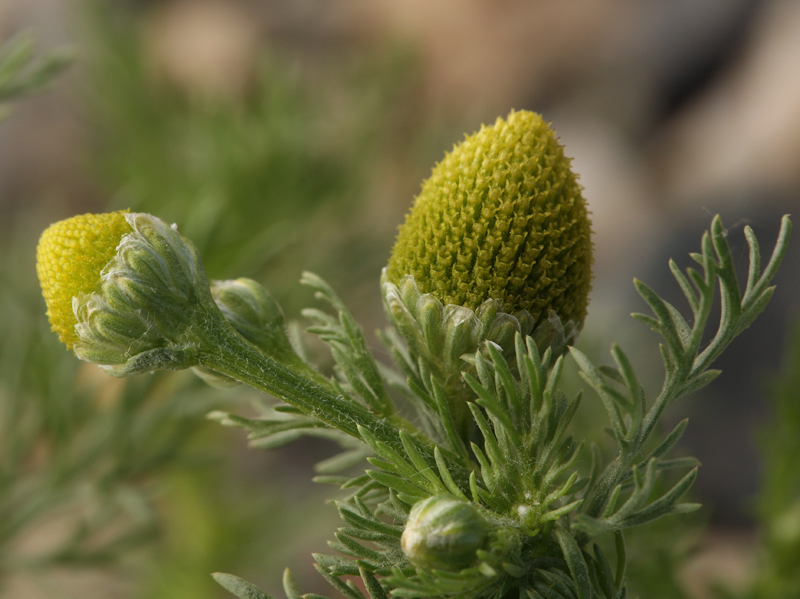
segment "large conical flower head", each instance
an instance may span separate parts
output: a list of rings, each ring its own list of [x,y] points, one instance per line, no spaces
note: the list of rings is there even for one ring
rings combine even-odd
[[[97,291],[101,283],[101,272],[114,256],[121,238],[133,230],[125,217],[125,211],[111,213],[79,215],[56,223],[47,228],[41,236],[37,249],[37,273],[47,307],[47,314],[53,330],[58,334],[61,341],[71,349],[78,339],[75,329],[77,322],[73,309],[73,298]]]
[[[434,168],[400,230],[386,272],[389,281],[398,285],[405,276],[412,274],[421,293],[431,293],[444,302],[475,309],[488,299],[501,300],[503,311],[511,313],[526,310],[537,320],[544,320],[551,309],[565,322],[572,320],[580,326],[585,318],[591,282],[592,249],[590,224],[581,190],[553,131],[538,114],[522,111],[511,113],[507,119],[498,118],[494,125],[485,127],[459,144]]]

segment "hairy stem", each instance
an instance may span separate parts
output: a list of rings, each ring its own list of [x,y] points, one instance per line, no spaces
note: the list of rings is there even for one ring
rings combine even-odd
[[[362,405],[339,393],[317,373],[305,364],[284,364],[267,355],[241,337],[221,316],[211,313],[205,320],[197,340],[199,361],[202,366],[233,378],[272,395],[312,417],[359,440],[363,440],[358,428],[363,427],[368,430],[378,439],[403,454],[404,448],[399,432],[404,430],[420,442],[425,458],[431,465],[435,464],[433,443],[406,419],[397,413],[387,416],[379,417]],[[449,452],[443,452],[457,481],[465,484],[468,478],[468,466]]]

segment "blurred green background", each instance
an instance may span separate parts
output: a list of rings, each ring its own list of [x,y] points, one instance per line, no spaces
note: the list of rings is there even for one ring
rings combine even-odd
[[[384,325],[377,282],[398,226],[429,169],[454,142],[512,108],[537,110],[552,121],[582,182],[595,224],[596,280],[582,346],[602,363],[611,337],[639,354],[639,368],[660,380],[654,340],[626,315],[643,309],[629,283],[635,274],[671,300],[667,258],[684,263],[714,213],[721,212],[737,256],[747,259],[741,227],[750,223],[765,248],[772,244],[781,214],[800,206],[800,4],[791,0],[581,0],[559,3],[542,0],[392,0],[387,2],[298,0],[3,0],[0,4],[0,43],[29,31],[42,53],[68,48],[75,63],[43,93],[17,100],[0,126],[0,598],[224,598],[209,572],[233,571],[279,597],[282,568],[290,565],[305,591],[329,592],[311,567],[310,552],[323,548],[337,523],[334,509],[321,503],[327,490],[309,482],[315,464],[333,449],[323,441],[306,440],[276,452],[248,451],[242,435],[203,419],[210,409],[247,410],[255,392],[210,390],[188,373],[157,374],[116,381],[73,358],[50,333],[34,272],[37,236],[49,223],[75,214],[129,208],[173,221],[198,245],[211,278],[254,277],[276,294],[291,320],[314,299],[296,284],[301,270],[313,270],[332,282],[368,334]],[[673,418],[692,417],[683,448],[704,462],[695,493],[706,506],[700,533],[687,527],[679,543],[674,523],[654,524],[648,535],[667,538],[668,551],[649,539],[631,540],[645,558],[631,565],[641,597],[709,597],[719,580],[754,597],[800,597],[792,559],[800,559],[798,452],[800,352],[785,353],[800,301],[798,243],[793,243],[768,312],[726,353],[722,377],[702,396],[683,403]],[[595,426],[597,413],[586,401],[583,426]]]

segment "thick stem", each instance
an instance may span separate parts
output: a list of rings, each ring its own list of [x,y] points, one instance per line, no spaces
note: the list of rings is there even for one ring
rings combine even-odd
[[[418,450],[431,468],[436,468],[433,442],[405,418],[396,412],[388,416],[375,414],[352,398],[340,393],[325,378],[301,361],[280,362],[243,338],[225,319],[214,303],[210,303],[205,308],[201,307],[192,319],[193,324],[182,342],[194,345],[199,365],[232,378],[272,395],[312,417],[361,441],[359,426],[369,430],[375,438],[384,443],[401,455],[407,454],[399,433],[405,431],[418,442]],[[454,480],[464,490],[469,489],[470,463],[443,448],[439,448]]]
[[[379,417],[351,399],[336,393],[331,385],[308,367],[282,364],[264,353],[248,342],[229,325],[220,314],[212,311],[199,321],[204,323],[202,329],[196,332],[195,341],[199,348],[197,353],[200,365],[233,378],[276,397],[317,419],[360,440],[359,426],[365,427],[377,438],[399,453],[405,456],[405,449],[399,435],[400,430],[405,430],[420,442],[422,455],[431,465],[435,464],[433,444],[407,420],[398,414],[387,417]],[[469,467],[449,452],[441,450],[456,482],[466,489],[469,475]]]
[[[266,355],[243,338],[221,318],[205,319],[198,353],[200,364],[210,369],[233,378],[276,397],[329,425],[359,439],[358,426],[365,426],[380,439],[396,449],[403,448],[397,432],[399,427],[416,433],[411,423],[378,418],[362,406],[334,392],[332,387],[322,384],[319,377],[296,366],[285,365]]]

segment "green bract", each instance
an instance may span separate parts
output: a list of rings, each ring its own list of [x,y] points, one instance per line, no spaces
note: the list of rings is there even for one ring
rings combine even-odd
[[[406,275],[413,275],[421,293],[432,293],[444,303],[476,309],[486,300],[495,299],[502,301],[502,311],[512,314],[527,310],[538,324],[552,309],[564,323],[571,320],[580,326],[585,318],[591,282],[592,249],[590,224],[581,190],[552,129],[535,112],[516,112],[471,136],[458,145],[434,168],[400,231],[387,268],[387,279],[398,286]]]

